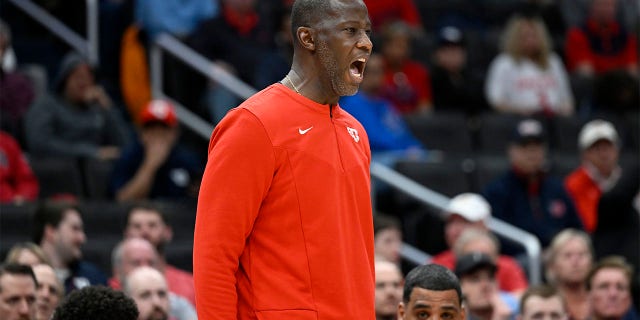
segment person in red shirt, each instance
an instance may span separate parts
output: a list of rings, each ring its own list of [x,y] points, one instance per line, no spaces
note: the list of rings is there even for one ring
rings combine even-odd
[[[578,144],[582,154],[582,164],[565,178],[565,186],[575,205],[586,231],[593,233],[597,228],[598,204],[602,193],[610,190],[615,186],[622,174],[622,168],[618,165],[619,151],[619,139],[615,127],[608,121],[597,119],[585,124],[580,132]]]
[[[292,30],[294,41],[294,56],[291,69],[281,82],[269,86],[230,111],[215,128],[209,144],[208,159],[200,189],[194,235],[193,266],[198,316],[199,320],[230,319],[290,319],[311,320],[375,319],[374,249],[370,179],[371,154],[368,137],[362,125],[338,105],[340,96],[355,95],[363,78],[363,72],[372,50],[371,25],[365,4],[360,0],[297,0],[292,7]]]
[[[637,110],[638,103],[638,61],[637,38],[615,19],[618,6],[618,0],[592,0],[589,15],[584,24],[570,29],[566,36],[565,45],[566,61],[569,71],[573,75],[572,84],[580,105],[588,110],[595,109],[604,109],[620,113]]]
[[[369,12],[369,14],[374,30],[380,30],[385,25],[398,20],[403,21],[416,31],[421,30],[422,26],[421,19],[413,0],[364,0]]]
[[[566,58],[569,71],[587,75],[600,74],[617,69],[623,69],[636,76],[638,75],[638,62],[637,39],[620,24],[616,20],[617,0],[593,0],[590,9],[590,14],[586,22],[581,26],[570,29],[567,35],[565,45]]]
[[[429,73],[426,67],[420,63],[410,59],[411,49],[411,31],[405,23],[398,21],[386,27],[383,32],[382,47],[381,51],[385,61],[385,84],[382,89],[382,96],[391,102],[398,111],[405,114],[431,111],[432,104],[431,83]]]
[[[431,263],[439,264],[453,270],[456,263],[456,254],[454,251],[454,245],[459,246],[460,254],[479,248],[464,248],[467,241],[460,241],[461,235],[469,230],[477,231],[486,234],[486,236],[478,236],[476,241],[479,246],[484,245],[482,249],[487,248],[491,256],[495,258],[497,267],[496,278],[499,284],[501,290],[516,294],[520,294],[527,288],[528,284],[525,274],[521,266],[512,257],[504,255],[500,255],[497,246],[497,240],[490,234],[486,225],[487,220],[491,217],[491,208],[487,201],[480,195],[472,193],[463,193],[451,199],[446,210],[449,214],[445,226],[445,240],[450,249],[433,256]],[[481,237],[489,240],[487,241],[481,241]]]
[[[39,190],[39,184],[37,178],[30,167],[24,156],[20,147],[15,139],[6,132],[0,131],[0,203],[21,203],[25,201],[32,201],[36,200]]]

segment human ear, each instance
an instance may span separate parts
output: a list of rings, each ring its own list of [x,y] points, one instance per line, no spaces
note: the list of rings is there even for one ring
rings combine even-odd
[[[300,27],[297,31],[297,36],[300,43],[302,47],[311,51],[315,51],[315,44],[313,34],[314,34],[314,30],[308,27]]]
[[[404,307],[404,303],[402,302],[401,301],[398,305],[397,312],[397,319],[400,320],[404,320],[404,316],[405,312]]]

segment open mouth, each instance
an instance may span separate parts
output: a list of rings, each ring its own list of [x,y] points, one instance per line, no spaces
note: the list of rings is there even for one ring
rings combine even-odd
[[[350,68],[350,70],[349,68],[351,74],[357,81],[361,81],[363,77],[364,67],[365,69],[366,59],[364,58],[360,58],[351,63]]]

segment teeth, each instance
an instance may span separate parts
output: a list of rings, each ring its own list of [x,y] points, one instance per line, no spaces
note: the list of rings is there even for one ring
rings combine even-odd
[[[364,62],[362,63],[366,62],[366,59],[365,58],[359,58],[361,59],[357,59],[357,61]]]

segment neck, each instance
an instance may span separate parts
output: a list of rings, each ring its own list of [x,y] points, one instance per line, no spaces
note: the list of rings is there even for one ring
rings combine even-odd
[[[50,243],[46,242],[42,242],[44,243],[41,243],[41,247],[48,259],[54,269],[65,269],[68,267],[64,261],[56,254],[54,246]]]
[[[304,63],[304,61],[300,62],[301,57],[299,57],[294,54],[294,61],[288,77],[295,86],[295,89],[289,81],[283,81],[284,85],[295,91],[297,88],[297,92],[307,98],[319,104],[332,105],[336,105],[340,97],[332,94],[333,90],[330,83],[326,83],[322,80],[321,71],[313,67],[301,67],[304,65],[310,66],[311,65],[315,66],[315,62]]]

